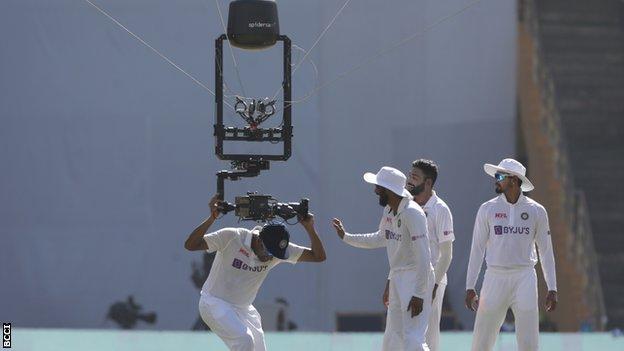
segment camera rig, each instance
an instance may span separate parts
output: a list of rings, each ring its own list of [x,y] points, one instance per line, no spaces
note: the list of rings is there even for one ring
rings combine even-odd
[[[303,199],[298,203],[294,202],[286,203],[280,203],[270,195],[263,195],[252,192],[248,192],[246,196],[236,196],[234,204],[226,202],[223,197],[225,184],[225,179],[235,181],[245,177],[254,177],[259,175],[261,170],[269,170],[269,161],[259,160],[250,160],[248,161],[232,161],[231,164],[234,170],[230,171],[224,170],[217,173],[217,191],[221,201],[218,206],[220,212],[224,214],[233,211],[242,220],[252,220],[265,222],[279,216],[285,220],[288,220],[298,215],[304,217],[308,214],[308,209],[309,199]]]
[[[281,203],[271,196],[250,192],[246,195],[235,197],[234,203],[225,202],[225,180],[235,181],[244,178],[256,177],[264,170],[269,170],[271,161],[285,161],[290,158],[292,141],[291,104],[291,40],[285,35],[279,35],[279,25],[277,19],[277,8],[273,1],[258,1],[240,0],[231,2],[228,23],[228,33],[220,35],[215,42],[215,122],[214,126],[215,146],[215,154],[221,160],[231,161],[231,170],[223,170],[217,173],[217,191],[220,201],[218,208],[221,213],[226,214],[232,211],[242,220],[251,220],[265,222],[280,217],[287,220],[297,216],[305,217],[308,213],[308,199],[303,199],[299,202]],[[282,120],[278,127],[264,128],[260,125],[277,112],[275,107],[276,101],[267,99],[246,99],[237,96],[234,111],[248,124],[243,127],[225,126],[223,119],[223,44],[225,40],[230,40],[231,45],[241,48],[261,48],[270,47],[278,41],[283,42],[283,78],[282,85],[283,95]],[[282,143],[282,154],[233,154],[224,152],[225,141]],[[258,14],[265,17],[258,21]]]

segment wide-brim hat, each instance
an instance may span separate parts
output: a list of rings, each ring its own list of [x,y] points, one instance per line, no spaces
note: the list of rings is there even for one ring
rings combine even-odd
[[[390,167],[383,167],[375,174],[368,172],[363,175],[364,180],[369,183],[381,186],[388,189],[394,193],[402,197],[411,197],[411,194],[405,189],[406,181],[406,176],[400,171],[394,168]]]
[[[489,163],[484,164],[484,171],[490,176],[494,177],[496,173],[505,173],[510,174],[517,177],[522,180],[521,190],[525,193],[534,189],[534,186],[531,182],[526,176],[526,168],[519,162],[510,158],[508,158],[501,161],[498,165],[488,164]]]

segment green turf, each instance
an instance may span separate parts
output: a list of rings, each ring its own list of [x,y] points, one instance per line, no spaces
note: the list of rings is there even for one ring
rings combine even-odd
[[[164,331],[126,331],[104,330],[50,329],[34,329],[12,328],[12,350],[23,351],[128,351],[193,350],[212,351],[227,350],[223,343],[213,334],[208,332]],[[381,350],[382,335],[378,333],[266,333],[266,343],[269,351],[344,351],[354,351]],[[624,337],[615,338],[608,333],[541,333],[540,338],[540,349],[548,351],[624,351]],[[464,332],[458,333],[448,332],[441,335],[442,351],[455,351],[470,350],[471,333]],[[496,351],[516,350],[514,333],[501,334],[495,348]]]

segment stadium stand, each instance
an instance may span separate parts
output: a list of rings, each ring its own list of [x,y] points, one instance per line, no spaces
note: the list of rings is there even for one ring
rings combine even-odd
[[[624,176],[624,49],[624,3],[619,0],[530,0],[521,2],[519,42],[519,112],[526,155],[530,164],[532,158],[552,157],[553,170],[537,170],[537,172],[549,172],[558,185],[542,196],[559,198],[560,217],[566,227],[566,238],[556,238],[560,255],[558,268],[569,289],[578,290],[569,297],[569,302],[583,301],[584,306],[573,311],[560,312],[556,317],[565,325],[564,330],[582,329],[597,330],[624,326],[624,261],[622,229],[624,225],[624,193],[618,185]],[[539,148],[532,146],[542,134],[548,143],[542,151],[551,149],[544,154],[537,154]],[[538,99],[530,93],[532,83],[537,91]],[[572,270],[561,264],[576,266]]]

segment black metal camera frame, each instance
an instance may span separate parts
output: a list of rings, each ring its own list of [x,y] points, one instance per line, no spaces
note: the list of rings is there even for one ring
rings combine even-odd
[[[251,128],[225,127],[223,120],[223,42],[228,39],[226,34],[222,34],[215,40],[215,106],[216,110],[214,127],[215,145],[215,153],[220,160],[242,161],[286,161],[292,154],[292,131],[291,108],[292,89],[291,80],[292,73],[291,62],[291,40],[285,35],[279,35],[277,41],[283,42],[283,79],[282,83],[283,97],[282,122],[280,127],[274,128]],[[283,142],[283,150],[281,155],[269,154],[224,154],[224,141]]]

